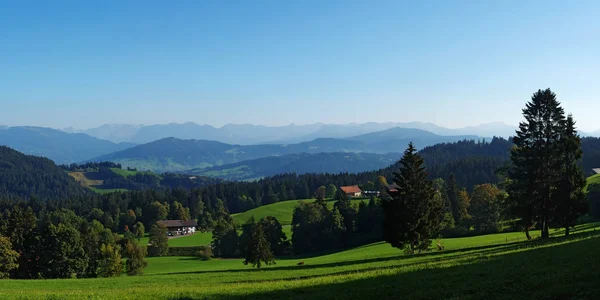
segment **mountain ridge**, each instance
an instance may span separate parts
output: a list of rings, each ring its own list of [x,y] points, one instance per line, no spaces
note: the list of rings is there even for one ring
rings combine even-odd
[[[0,130],[0,145],[8,146],[25,154],[47,157],[58,164],[72,163],[88,159],[94,157],[122,150],[134,145],[130,143],[115,143],[97,138],[81,133],[68,133],[50,128],[30,126],[19,126],[15,127],[10,127]]]
[[[182,171],[194,169],[203,169],[266,157],[305,153],[309,154],[342,152],[355,153],[370,153],[377,154],[398,153],[404,150],[409,142],[413,142],[419,148],[444,142],[453,142],[463,140],[477,140],[482,138],[474,136],[443,136],[417,129],[392,128],[384,131],[346,138],[318,138],[311,141],[292,144],[271,144],[249,145],[229,144],[216,141],[170,138],[166,138],[95,158],[90,161],[110,161],[117,162],[127,167],[156,171]]]
[[[320,138],[344,138],[388,129],[396,127],[422,129],[440,135],[457,135],[500,136],[507,138],[514,134],[517,127],[500,122],[486,123],[478,125],[452,129],[443,127],[429,122],[375,122],[336,124],[317,123],[304,125],[291,124],[282,126],[270,126],[247,124],[226,124],[220,127],[190,122],[176,123],[145,125],[107,124],[98,127],[85,130],[77,130],[72,128],[64,129],[64,131],[85,133],[92,136],[114,142],[130,142],[138,144],[142,144],[168,137],[173,137],[181,139],[198,139],[213,140],[231,144],[249,145],[256,144],[285,144],[305,142]]]

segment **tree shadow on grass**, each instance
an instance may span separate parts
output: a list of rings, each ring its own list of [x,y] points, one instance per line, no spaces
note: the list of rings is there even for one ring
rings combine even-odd
[[[268,291],[259,288],[255,290],[236,290],[234,285],[230,295],[223,293],[210,296],[209,299],[384,299],[574,299],[600,299],[600,273],[596,271],[600,264],[600,258],[597,254],[600,247],[600,238],[596,237],[527,251],[517,252],[449,267],[431,268],[412,271],[393,270],[380,274],[370,274],[364,278],[355,279],[350,277],[345,281],[324,284],[320,281],[306,282],[299,280],[293,288],[285,289],[285,285],[281,286],[273,284],[272,290]],[[169,298],[174,300],[207,299],[191,293],[182,293]],[[568,239],[553,239],[558,242]]]
[[[325,263],[311,265],[307,264],[300,266],[282,266],[280,267],[274,266],[258,269],[253,268],[218,270],[201,271],[179,272],[155,274],[157,276],[166,275],[187,274],[209,274],[228,273],[251,272],[269,272],[303,270],[340,267],[363,264],[392,261],[399,261],[418,258],[425,258],[430,257],[433,259],[388,267],[377,267],[360,269],[360,271],[369,271],[378,269],[404,267],[417,264],[421,264],[429,262],[437,262],[450,259],[455,260],[471,256],[475,254],[479,256],[486,255],[491,255],[495,253],[515,250],[523,248],[538,246],[545,243],[553,243],[570,238],[581,238],[594,233],[590,233],[582,233],[568,237],[554,238],[550,240],[536,240],[528,242],[513,242],[506,244],[487,245],[474,247],[431,252],[427,252],[411,255],[400,254],[396,256],[354,260]],[[349,272],[356,272],[357,270],[332,273],[335,274],[345,274]],[[182,260],[194,260],[197,258],[182,258]]]

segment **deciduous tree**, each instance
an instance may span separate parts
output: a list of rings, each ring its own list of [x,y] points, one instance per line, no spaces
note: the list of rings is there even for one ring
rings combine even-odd
[[[168,255],[169,251],[168,239],[167,234],[167,230],[166,226],[158,222],[151,227],[149,234],[149,239],[148,254],[151,256],[164,256]]]
[[[100,250],[101,255],[98,266],[98,275],[101,277],[117,277],[121,275],[123,266],[121,257],[120,252],[120,247],[115,245],[115,246],[108,244],[102,244]]]
[[[18,261],[19,253],[12,249],[12,244],[8,238],[0,236],[0,279],[4,279],[9,278],[10,273],[14,270],[18,268]]]
[[[126,262],[126,272],[128,276],[134,276],[143,274],[143,270],[147,267],[148,263],[146,259],[147,253],[147,248],[138,244],[139,243],[132,243],[130,242],[126,244],[126,251],[128,255],[128,258]]]
[[[500,198],[502,194],[500,190],[495,185],[487,184],[475,186],[471,195],[470,210],[471,221],[472,221],[474,228],[477,233],[494,233],[500,231],[501,211],[501,207]]]

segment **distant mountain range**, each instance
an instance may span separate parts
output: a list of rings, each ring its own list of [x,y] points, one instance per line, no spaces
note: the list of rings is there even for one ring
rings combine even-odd
[[[43,156],[48,158],[59,164],[77,162],[132,147],[135,144],[127,143],[115,143],[105,140],[99,139],[82,133],[72,134],[57,130],[48,128],[36,127],[7,127],[0,130],[0,145],[7,146],[29,155]]]
[[[458,129],[448,129],[429,123],[408,123],[372,123],[335,125],[321,124],[272,127],[251,125],[227,125],[219,128],[191,123],[144,126],[126,125],[107,125],[87,130],[85,134],[73,129],[64,129],[70,133],[49,128],[33,127],[0,127],[0,145],[5,145],[27,154],[47,157],[59,164],[90,161],[112,161],[143,170],[150,170],[159,172],[195,170],[199,175],[202,168],[214,172],[225,170],[216,167],[269,157],[277,157],[270,162],[262,159],[263,164],[271,163],[275,169],[285,163],[299,164],[304,161],[317,160],[323,157],[294,157],[280,158],[291,154],[348,153],[370,153],[374,154],[401,153],[411,141],[419,148],[441,143],[455,142],[461,140],[489,140],[491,136],[507,135],[513,131],[512,127],[501,123],[492,123]],[[365,170],[384,159],[380,156],[362,156],[359,169]],[[350,159],[344,166],[337,157],[329,157],[334,160],[331,171],[351,169]],[[91,134],[105,139],[135,141],[142,144],[123,142],[117,143],[88,135]],[[269,172],[253,171],[248,175],[261,177]],[[155,136],[176,136],[152,140]],[[207,139],[196,139],[202,135]],[[289,169],[294,169],[294,165],[288,165]],[[480,134],[467,134],[474,131]],[[223,140],[240,142],[223,142]],[[400,124],[407,127],[396,127]],[[252,164],[254,170],[259,170]]]
[[[445,128],[431,123],[415,122],[399,123],[395,122],[379,123],[322,124],[275,126],[267,126],[243,124],[229,124],[219,128],[208,125],[201,125],[190,122],[180,124],[176,123],[144,126],[136,125],[105,125],[95,128],[84,130],[69,128],[62,130],[69,133],[84,133],[101,139],[105,139],[116,143],[127,142],[138,144],[143,144],[169,137],[184,139],[209,140],[232,144],[246,145],[271,143],[272,144],[285,144],[305,142],[320,138],[345,138],[399,127],[425,130],[438,135],[449,136],[466,135],[490,137],[495,136],[508,137],[514,134],[516,127],[500,123],[490,123],[456,129]]]
[[[419,148],[445,142],[453,142],[461,140],[476,140],[482,138],[475,136],[441,136],[420,129],[393,128],[385,130],[342,139],[338,138],[321,138],[306,142],[291,144],[232,145],[213,141],[201,140],[185,140],[174,138],[167,138],[95,158],[93,161],[113,161],[128,167],[133,167],[144,170],[163,171],[181,171],[193,169],[197,170],[267,157],[304,153],[310,154],[339,152],[354,153],[369,153],[382,154],[403,152],[411,140]],[[376,161],[382,158],[374,156],[369,158]]]
[[[356,173],[377,170],[393,164],[403,155],[399,153],[378,154],[368,153],[345,153],[337,152],[335,153],[323,153],[311,154],[305,153],[284,155],[280,156],[273,156],[203,169],[196,169],[185,171],[183,173],[205,176],[230,180],[248,180],[271,176],[284,173],[294,173],[298,174],[315,173]]]

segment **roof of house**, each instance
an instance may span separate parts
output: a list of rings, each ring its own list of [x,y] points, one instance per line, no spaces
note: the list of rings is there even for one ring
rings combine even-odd
[[[388,185],[386,189],[387,189],[388,192],[397,192],[399,187],[399,186],[395,184],[391,184],[389,185]]]
[[[600,168],[596,168],[592,170],[596,173],[599,174],[600,174]]]
[[[358,186],[356,185],[352,186],[344,186],[340,187],[341,190],[348,194],[351,193],[360,193],[362,192]]]
[[[158,222],[168,227],[196,227],[197,225],[197,221],[195,220],[186,220],[188,221],[180,220],[162,220]]]

